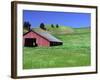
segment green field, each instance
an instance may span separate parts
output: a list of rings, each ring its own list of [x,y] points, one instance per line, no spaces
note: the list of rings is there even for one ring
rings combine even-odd
[[[63,45],[59,46],[51,47],[31,47],[33,48],[25,47],[23,49],[23,69],[27,69],[42,68],[48,68],[63,67],[68,67],[83,66],[87,66],[91,65],[90,56],[91,55],[90,52],[90,29],[88,28],[82,28],[84,29],[78,28],[80,29],[74,29],[74,32],[69,34],[56,34],[54,33],[53,35],[62,41],[63,41]]]

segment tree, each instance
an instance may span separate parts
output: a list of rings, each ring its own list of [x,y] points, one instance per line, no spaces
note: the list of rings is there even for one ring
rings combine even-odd
[[[31,24],[30,23],[25,21],[23,25],[23,28],[28,30],[29,32],[31,29]]]
[[[56,24],[56,28],[59,28],[59,26],[60,25]]]
[[[54,28],[54,26],[55,25],[51,24],[51,27]]]
[[[41,23],[40,26],[41,29],[46,30],[44,23]]]

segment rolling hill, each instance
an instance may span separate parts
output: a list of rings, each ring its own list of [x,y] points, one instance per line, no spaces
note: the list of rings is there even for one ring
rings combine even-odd
[[[40,28],[32,28],[33,30],[41,32],[42,30],[42,32],[45,31],[52,34],[69,34],[75,32],[73,31],[75,30],[70,27],[62,26],[57,27],[59,28],[55,27],[52,27],[48,25],[44,26],[46,27],[46,30],[44,30]]]

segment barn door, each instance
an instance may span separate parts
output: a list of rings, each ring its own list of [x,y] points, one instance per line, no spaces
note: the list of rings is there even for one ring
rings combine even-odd
[[[32,47],[35,46],[33,47],[37,46],[36,43],[36,38],[26,38],[25,41],[25,46],[28,47]]]

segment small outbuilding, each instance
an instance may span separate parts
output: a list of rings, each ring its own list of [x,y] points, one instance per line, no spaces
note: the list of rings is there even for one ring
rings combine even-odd
[[[56,46],[64,44],[63,43],[63,42],[52,35],[47,32],[40,32],[32,30],[28,32],[23,35],[23,45],[29,47],[34,47],[39,46],[43,47],[44,46],[48,47],[51,46]]]

